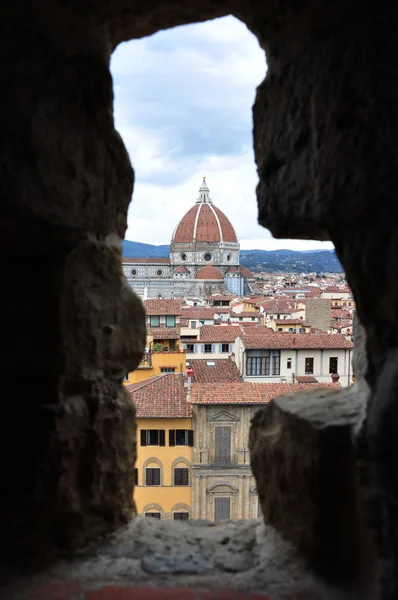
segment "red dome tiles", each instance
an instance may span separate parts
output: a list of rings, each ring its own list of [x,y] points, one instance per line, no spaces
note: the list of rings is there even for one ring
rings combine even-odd
[[[219,270],[215,267],[210,265],[206,265],[208,266],[203,267],[197,272],[196,279],[209,280],[222,280],[223,276]]]
[[[181,266],[176,267],[174,272],[177,273],[189,273],[189,270],[183,265],[179,265]]]
[[[173,234],[172,243],[194,243],[198,242],[213,243],[227,242],[234,243],[238,243],[235,232],[230,222],[221,210],[215,207],[209,195],[209,189],[207,184],[205,176],[199,191],[199,197],[195,204],[185,215],[177,226]]]
[[[237,243],[238,241],[234,230],[228,219],[221,210],[209,203],[196,203],[185,215],[181,220],[176,229],[172,241],[176,243],[209,242],[228,242]]]
[[[240,266],[240,274],[245,277],[250,278],[254,278],[254,276],[252,272],[247,268],[242,266]]]

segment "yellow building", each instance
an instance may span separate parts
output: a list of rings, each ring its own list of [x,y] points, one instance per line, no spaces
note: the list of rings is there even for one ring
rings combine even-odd
[[[191,473],[192,449],[194,442],[190,404],[188,400],[183,373],[167,373],[125,386],[137,408],[137,459],[135,471],[135,487],[134,496],[138,514],[160,519],[185,520],[191,516]]]
[[[128,373],[124,380],[124,384],[127,385],[146,380],[155,376],[166,373],[186,373],[186,351],[175,350],[173,351],[150,351],[145,353],[140,363],[135,371]]]
[[[309,323],[307,323],[300,319],[272,319],[267,322],[267,326],[271,328],[276,332],[281,333],[311,333],[311,327]]]

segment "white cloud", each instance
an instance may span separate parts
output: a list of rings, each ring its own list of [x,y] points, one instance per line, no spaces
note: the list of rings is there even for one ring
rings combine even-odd
[[[133,201],[129,207],[127,239],[156,244],[169,243],[174,227],[195,201],[202,176],[206,175],[213,200],[228,216],[235,228],[243,248],[288,248],[299,249],[323,246],[320,242],[274,240],[268,231],[258,225],[255,192],[257,178],[252,147],[252,107],[256,87],[263,79],[266,71],[265,56],[256,39],[241,22],[231,17],[160,32],[153,36],[119,45],[112,58],[111,68],[114,79],[115,101],[115,122],[127,148],[135,170],[136,179]]]

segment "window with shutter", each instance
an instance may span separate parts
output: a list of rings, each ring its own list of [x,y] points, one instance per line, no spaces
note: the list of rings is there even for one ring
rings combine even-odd
[[[175,430],[169,430],[169,446],[175,446]]]
[[[219,522],[231,519],[230,518],[230,498],[215,497],[215,522]]]
[[[161,519],[161,513],[157,512],[146,512],[145,515],[145,517],[152,518]]]
[[[174,515],[174,520],[188,520],[189,518],[189,513],[187,512],[175,512]]]
[[[188,468],[175,468],[174,471],[174,485],[177,486],[185,486],[189,485],[189,472]]]
[[[146,446],[147,444],[147,430],[141,430],[141,446]]]
[[[188,445],[189,447],[193,447],[194,445],[194,434],[193,430],[188,430]]]
[[[204,344],[203,346],[204,350],[203,348],[202,352],[207,353],[212,353],[212,344]]]
[[[159,430],[159,446],[165,446],[165,430]]]
[[[159,430],[147,430],[147,445],[159,445]]]
[[[160,485],[160,468],[147,468],[146,471],[146,484],[147,486],[151,486]]]
[[[184,445],[188,445],[188,441],[187,430],[181,430],[177,429],[176,431],[175,429],[175,445],[179,445],[180,446]]]
[[[138,485],[138,468],[135,468],[134,471],[134,485]]]
[[[218,464],[230,464],[231,460],[231,427],[227,427],[215,427],[215,462]]]
[[[229,347],[230,345],[225,343],[221,345],[222,353],[229,353]]]

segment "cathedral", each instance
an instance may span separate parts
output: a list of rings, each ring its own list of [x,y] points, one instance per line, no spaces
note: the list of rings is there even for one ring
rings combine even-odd
[[[251,294],[254,290],[254,277],[250,270],[240,265],[240,246],[233,227],[223,212],[215,206],[209,195],[209,188],[204,177],[196,202],[177,224],[171,239],[170,258],[123,258],[123,272],[129,283],[136,293],[143,298],[193,298],[217,294],[231,293],[235,295]]]

